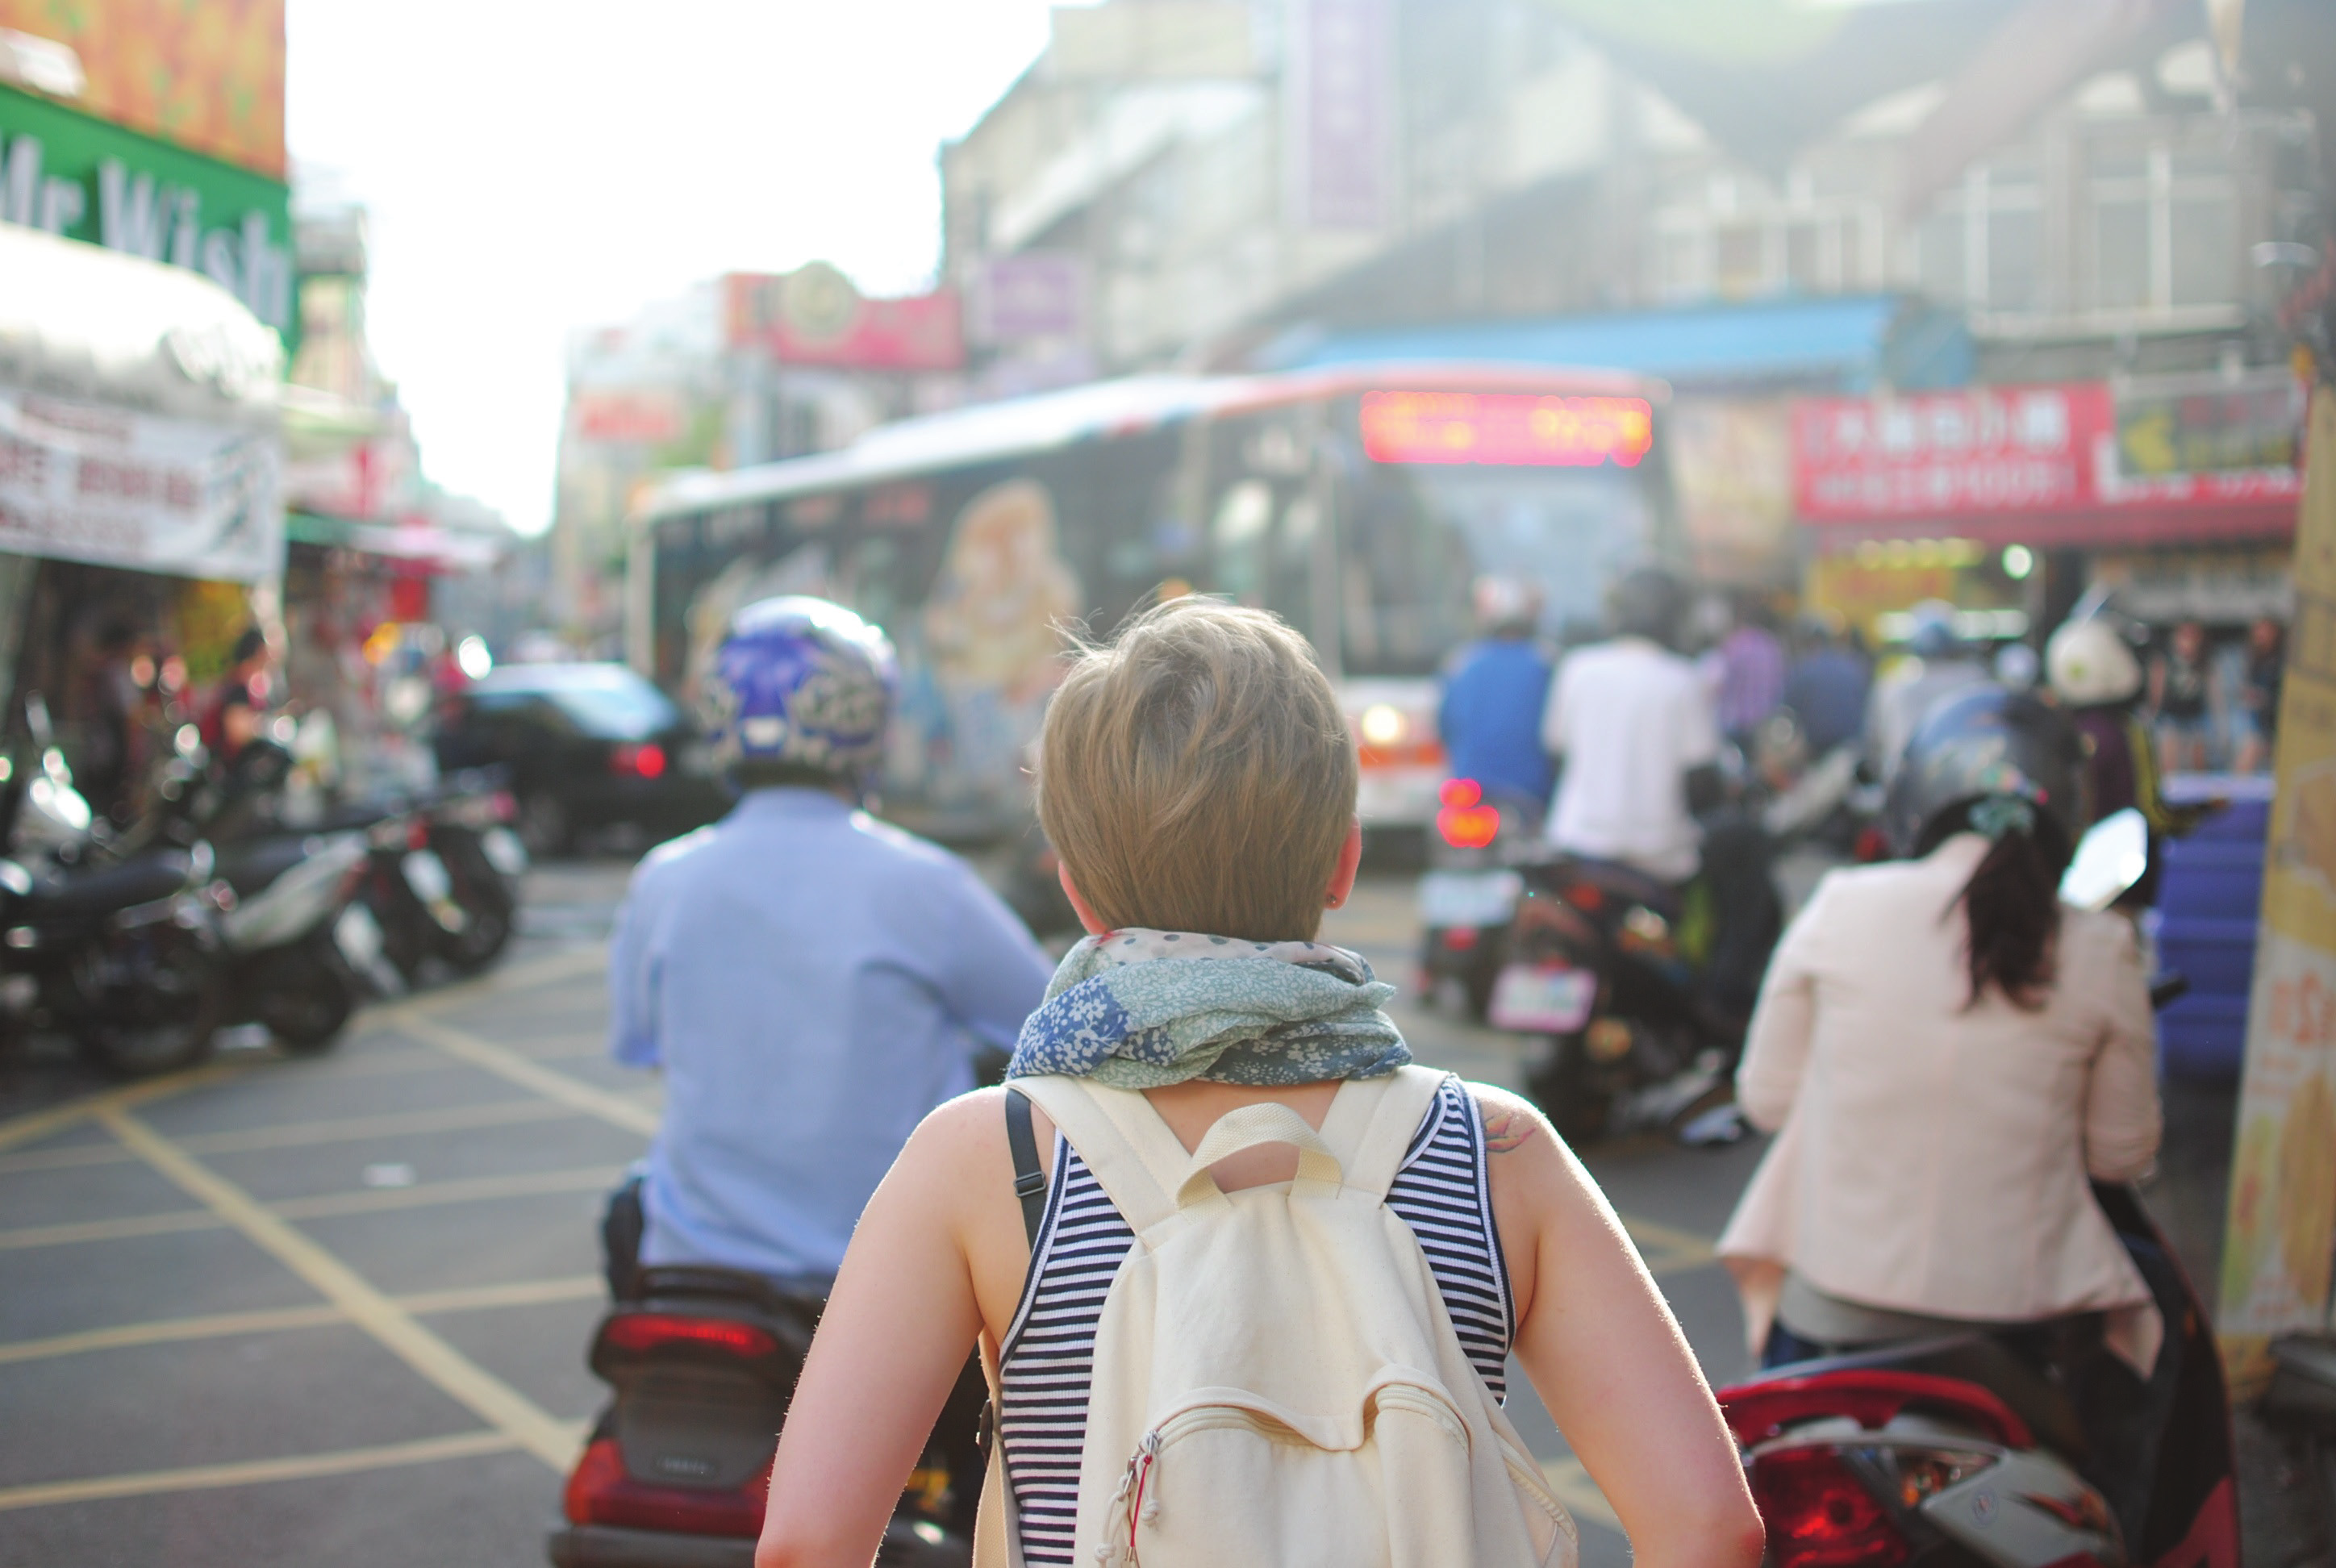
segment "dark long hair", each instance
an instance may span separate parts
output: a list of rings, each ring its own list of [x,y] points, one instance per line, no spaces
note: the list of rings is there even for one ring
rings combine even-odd
[[[1992,986],[2016,1007],[2031,1011],[2041,1008],[2055,972],[2055,947],[2059,920],[2059,883],[2072,852],[2064,833],[2048,814],[2037,813],[2031,828],[2009,830],[1998,836],[1946,913],[1960,905],[1965,912],[1969,930],[1966,957],[1970,988],[1966,1007],[1976,1007]],[[1946,838],[1969,827],[1967,804],[1938,813],[1917,852],[1925,856]]]

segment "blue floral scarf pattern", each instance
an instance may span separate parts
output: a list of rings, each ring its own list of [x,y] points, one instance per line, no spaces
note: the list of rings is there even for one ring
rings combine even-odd
[[[1158,1087],[1198,1078],[1257,1087],[1387,1075],[1412,1059],[1399,1032],[1382,1008],[1397,989],[1377,979],[1368,963],[1354,952],[1311,941],[1261,943],[1195,933],[1125,929],[1084,939],[1066,954],[1049,985],[1044,1004],[1024,1023],[1007,1076],[1067,1075],[1131,1090]]]

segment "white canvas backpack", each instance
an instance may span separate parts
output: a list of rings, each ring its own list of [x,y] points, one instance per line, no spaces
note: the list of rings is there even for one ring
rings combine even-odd
[[[1098,1326],[1075,1534],[1080,1564],[1101,1568],[1574,1568],[1576,1528],[1464,1351],[1416,1236],[1384,1200],[1443,1075],[1409,1066],[1395,1076],[1342,1085],[1319,1134],[1281,1104],[1256,1103],[1222,1116],[1190,1155],[1143,1096],[1062,1076],[1016,1080],[1078,1151],[1137,1237],[1109,1290]],[[1001,1455],[993,1451],[975,1553],[978,1568],[1021,1568]],[[1275,1142],[1295,1145],[1301,1154],[1295,1182],[1223,1193],[1208,1168],[1241,1150]]]

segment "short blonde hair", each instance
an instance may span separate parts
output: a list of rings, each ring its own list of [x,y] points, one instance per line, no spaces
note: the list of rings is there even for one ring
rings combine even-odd
[[[1304,637],[1270,614],[1188,596],[1135,616],[1108,645],[1083,647],[1048,707],[1040,738],[1037,799],[1041,823],[1085,901],[1106,924],[1203,932],[1252,940],[1307,940],[1315,935],[1358,798],[1357,748],[1336,694]]]

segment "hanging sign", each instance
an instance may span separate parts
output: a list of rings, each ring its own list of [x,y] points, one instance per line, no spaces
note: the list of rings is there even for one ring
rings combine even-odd
[[[293,346],[296,336],[288,188],[282,183],[34,97],[0,86],[0,219],[200,272],[219,283]]]
[[[2336,1259],[2336,393],[2322,385],[2312,399],[2307,471],[2293,564],[2295,607],[2277,728],[2275,782],[2224,1251],[2218,1327],[2237,1397],[2244,1398],[2268,1376],[2267,1346],[2279,1334],[2327,1332]]]
[[[131,414],[109,406],[40,397],[0,387],[0,551],[118,566],[202,579],[251,580],[282,570],[284,538],[277,442],[267,433]]]

